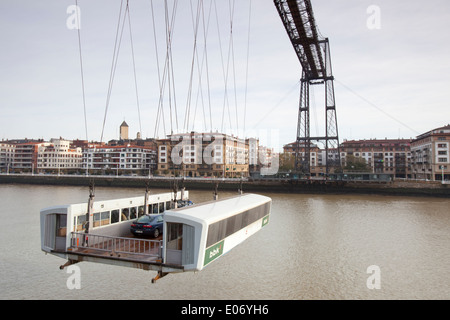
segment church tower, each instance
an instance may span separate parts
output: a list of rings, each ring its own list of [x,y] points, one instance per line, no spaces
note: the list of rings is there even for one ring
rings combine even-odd
[[[124,120],[120,127],[120,140],[128,140],[129,138],[129,132],[128,134],[129,127],[125,121]]]

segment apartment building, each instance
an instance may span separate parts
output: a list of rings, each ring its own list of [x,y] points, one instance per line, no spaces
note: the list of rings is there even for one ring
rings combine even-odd
[[[38,158],[39,148],[50,145],[50,142],[38,141],[29,141],[15,144],[13,161],[10,167],[10,173],[11,169],[16,173],[25,172],[29,172],[31,173],[38,169]]]
[[[6,173],[10,171],[9,170],[12,164],[14,158],[15,150],[15,146],[16,145],[5,142],[1,141],[3,142],[0,142],[0,173],[2,172]]]
[[[91,144],[83,150],[82,163],[83,170],[87,170],[91,173],[109,173],[118,175],[121,174],[152,174],[156,169],[156,152],[153,148],[134,145],[129,144],[125,145],[109,145]]]
[[[38,146],[37,153],[37,170],[41,172],[48,172],[59,173],[63,172],[66,173],[70,171],[79,171],[82,167],[82,147],[71,147],[71,141],[60,138],[61,139],[51,139],[49,143],[43,143]]]
[[[359,161],[363,160],[366,165],[367,170],[373,173],[388,173],[396,176],[407,178],[410,174],[410,158],[411,160],[410,146],[411,140],[407,139],[373,139],[369,140],[345,140],[340,146],[339,154],[337,149],[328,149],[328,158],[324,149],[320,149],[317,145],[311,145],[310,152],[310,171],[312,176],[320,176],[326,173],[326,168],[327,162],[337,163],[340,155],[341,166],[348,169],[350,161],[354,160]],[[296,143],[294,142],[283,146],[284,152],[290,154],[295,158]],[[304,156],[305,148],[302,144],[300,147],[300,153]]]
[[[348,169],[351,156],[360,160],[364,160],[371,173],[385,173],[393,175],[394,177],[405,178],[409,177],[411,174],[411,139],[389,139],[352,140],[345,140],[341,145],[341,155],[343,167],[347,167],[347,171]]]
[[[315,176],[320,173],[324,173],[326,170],[325,168],[326,162],[322,160],[322,153],[318,146],[314,144],[310,144],[310,169],[311,175]],[[295,158],[297,147],[297,142],[293,142],[283,146],[283,152],[292,156],[294,160],[292,164],[292,170],[294,169],[295,163]],[[299,153],[301,158],[305,156],[305,150],[307,145],[301,142]]]
[[[439,181],[450,180],[450,125],[438,128],[429,131],[416,137],[411,143],[411,162],[412,178],[417,179],[425,179],[435,181]]]
[[[157,140],[158,156],[158,173],[164,175],[180,175],[193,177],[204,176],[227,177],[247,177],[249,173],[249,150],[247,140],[232,136],[220,133],[204,133],[190,132],[170,135],[165,139]]]

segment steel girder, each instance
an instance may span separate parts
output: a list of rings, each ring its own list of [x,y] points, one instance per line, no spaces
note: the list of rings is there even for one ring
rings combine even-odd
[[[310,0],[274,0],[275,5],[302,66],[302,73],[297,131],[295,164],[296,170],[311,175],[311,148],[313,141],[324,141],[325,149],[325,159],[321,160],[326,163],[326,174],[328,175],[331,167],[341,168],[337,120],[334,89],[329,42],[327,38],[322,38],[317,30]],[[325,137],[310,137],[310,106],[309,85],[324,84],[325,90]]]

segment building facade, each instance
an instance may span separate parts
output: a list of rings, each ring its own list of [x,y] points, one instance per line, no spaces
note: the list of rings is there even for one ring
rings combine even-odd
[[[319,175],[326,172],[326,163],[323,158],[324,158],[325,151],[322,153],[318,146],[314,144],[310,144],[310,157],[309,161],[310,171],[311,175],[314,176]],[[290,155],[292,159],[291,164],[292,170],[296,169],[295,168],[295,159],[297,147],[297,142],[293,142],[283,146],[283,152]],[[300,144],[300,148],[299,153],[300,157],[305,157],[305,150],[308,145]]]
[[[163,139],[157,140],[158,156],[158,174],[173,176],[206,177],[247,177],[249,174],[249,150],[247,140],[236,137],[219,133],[203,133],[192,132],[186,133],[169,135],[167,139]]]
[[[82,167],[82,147],[71,147],[71,141],[62,139],[59,139],[51,139],[49,143],[44,143],[38,146],[37,154],[37,169],[39,172],[68,173],[71,171],[79,171]]]
[[[15,152],[15,145],[13,144],[8,143],[4,142],[0,142],[0,173],[8,173],[13,161]]]
[[[130,174],[151,175],[156,169],[156,152],[153,148],[126,144],[128,145],[117,145],[113,146],[107,145],[91,144],[83,150],[82,164],[82,168],[89,173],[120,175],[123,174]]]
[[[351,159],[362,160],[366,163],[368,171],[375,173],[382,173],[389,174],[399,178],[408,178],[411,174],[411,139],[370,139],[368,140],[345,140],[341,145],[341,155],[343,167],[346,167],[346,171],[351,171]]]
[[[441,181],[450,180],[450,125],[448,125],[443,127],[437,128],[416,137],[411,143],[411,149],[412,159],[411,163],[412,167],[412,178],[436,181]]]
[[[9,169],[11,173],[11,169],[16,173],[33,173],[38,167],[38,160],[39,148],[50,145],[50,142],[38,141],[32,141],[30,142],[19,143],[15,144],[13,161]]]

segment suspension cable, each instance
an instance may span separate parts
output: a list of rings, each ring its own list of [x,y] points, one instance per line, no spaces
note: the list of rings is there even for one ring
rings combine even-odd
[[[87,120],[86,105],[85,92],[84,73],[83,69],[82,48],[81,43],[80,22],[80,15],[78,3],[78,0],[75,0],[76,10],[77,32],[78,36],[79,56],[81,72],[82,97],[83,103],[85,128],[86,140],[88,143],[88,129]]]
[[[231,0],[229,0],[230,12],[230,47],[232,66],[233,79],[234,95],[235,112],[236,122],[236,128],[237,132],[236,133],[238,136],[239,130],[238,110],[237,101],[237,96],[236,75],[235,64],[234,43],[233,27],[235,0],[232,0],[233,3],[231,7]]]
[[[158,76],[158,80],[160,92],[159,100],[158,104],[156,120],[155,124],[155,128],[154,137],[157,137],[157,134],[159,127],[160,116],[162,112],[163,89],[163,83],[161,79],[161,74],[160,69],[159,58],[157,40],[156,32],[155,19],[154,13],[153,0],[151,0],[151,8],[152,18],[153,30],[155,49],[156,60]],[[162,113],[163,123],[164,121],[164,116]],[[165,124],[164,127],[165,129]]]
[[[195,64],[195,60],[197,49],[197,36],[198,32],[199,20],[200,0],[197,6],[197,12],[194,27],[194,38],[193,51],[191,63],[190,77],[189,81],[188,92],[185,111],[184,127],[184,130],[188,131],[189,125],[190,114],[191,104],[192,91],[193,81],[194,68]],[[190,1],[191,7],[191,14],[193,20],[192,4],[192,0]]]
[[[228,83],[228,67],[226,72],[225,67],[222,46],[221,36],[218,17],[216,0],[214,0],[215,12],[217,28],[218,32],[219,48],[221,59],[222,65],[222,69],[224,80],[224,98],[222,110],[221,132],[225,131],[224,130],[225,111],[228,104],[227,81]],[[228,113],[228,114],[230,122],[230,127],[231,125],[231,121],[229,112]]]
[[[245,87],[244,106],[243,127],[244,138],[245,138],[246,124],[247,103],[248,83],[249,63],[250,40],[251,26],[252,3],[252,0],[249,0],[249,13],[248,18],[249,22],[248,27],[247,48],[247,53],[246,70]]]
[[[212,2],[210,5],[208,16],[208,21],[205,27],[205,20],[203,8],[202,11],[203,20],[204,40],[204,54],[206,70],[207,86],[208,98],[208,102],[210,118],[209,120],[210,124],[210,131],[212,132],[213,128],[212,127],[212,112],[210,88],[209,67],[207,49],[207,37],[209,29],[209,25],[211,16],[212,6]]]
[[[133,70],[134,74],[135,90],[137,107],[139,124],[140,132],[142,134],[141,116],[140,111],[139,97],[138,90],[137,78],[136,71],[135,58],[133,41],[131,24],[131,20],[129,10],[129,0],[127,0],[126,10],[126,14],[128,18],[128,22],[130,37],[131,50],[132,56]]]
[[[112,61],[110,74],[110,78],[108,90],[106,103],[104,116],[102,130],[101,134],[100,143],[103,141],[103,138],[106,120],[112,88],[113,81],[117,64],[119,48],[120,48],[120,42],[121,36],[119,40],[119,34],[122,12],[123,4],[123,0],[121,0],[121,3],[119,12],[119,16],[117,25],[115,42]],[[123,27],[122,25],[122,30],[121,34],[123,33]]]

